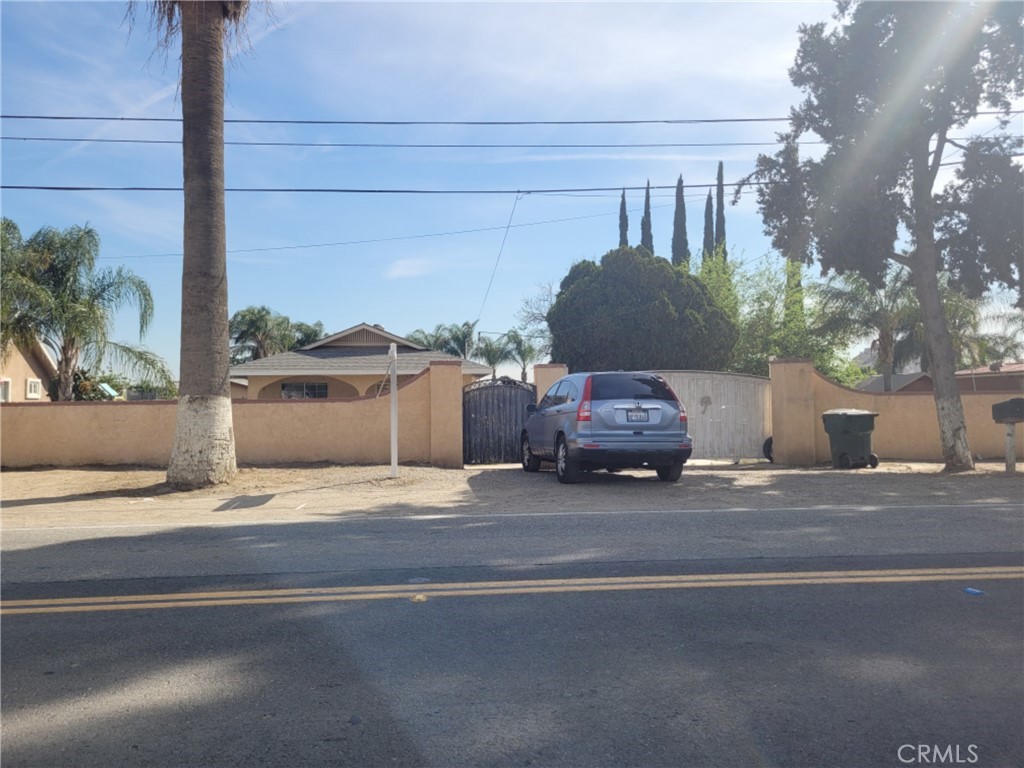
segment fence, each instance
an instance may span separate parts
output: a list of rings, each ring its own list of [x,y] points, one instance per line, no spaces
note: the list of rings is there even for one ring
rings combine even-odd
[[[169,459],[175,427],[177,403],[173,401],[141,401],[137,402],[5,404],[0,409],[0,428],[4,437],[0,446],[0,462],[4,467],[110,465],[128,464],[165,467]],[[390,462],[389,396],[330,400],[232,401],[237,460],[240,464],[267,465],[323,461],[350,464],[386,464]],[[399,389],[399,457],[402,462],[428,463],[442,467],[462,467],[462,374],[459,362],[438,362]]]

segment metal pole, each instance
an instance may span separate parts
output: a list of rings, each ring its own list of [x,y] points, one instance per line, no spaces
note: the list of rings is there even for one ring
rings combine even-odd
[[[1015,431],[1016,423],[1011,422],[1006,424],[1006,473],[1014,473],[1016,470]]]
[[[397,388],[397,343],[391,343],[389,352],[391,381],[390,382],[390,445],[391,465],[390,478],[398,478],[398,411]]]

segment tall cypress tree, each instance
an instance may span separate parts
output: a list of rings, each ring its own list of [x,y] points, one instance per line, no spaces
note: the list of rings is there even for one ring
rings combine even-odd
[[[628,247],[628,216],[626,208],[626,202],[624,188],[623,190],[620,204],[619,215],[619,247],[622,248]]]
[[[705,207],[703,245],[703,257],[713,254],[715,245],[714,236],[714,218],[712,193],[709,188]]]
[[[675,209],[671,250],[671,258],[673,265],[689,265],[691,255],[689,248],[686,226],[686,217],[683,179],[681,174],[676,184]]]
[[[721,160],[718,165],[716,195],[717,210],[715,222],[714,243],[716,248],[720,247],[724,259],[728,255],[725,247],[726,235],[724,204],[724,170],[723,163]]]
[[[650,199],[650,185],[648,179],[645,196],[644,211],[641,223],[641,247],[646,248],[651,255],[654,255],[654,249],[651,220]]]

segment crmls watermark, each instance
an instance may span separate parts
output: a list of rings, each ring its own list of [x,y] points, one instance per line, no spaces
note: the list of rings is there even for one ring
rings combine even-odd
[[[899,747],[897,754],[900,763],[907,765],[968,765],[975,764],[979,761],[978,746],[973,744],[965,746],[959,745],[949,745],[905,744]]]

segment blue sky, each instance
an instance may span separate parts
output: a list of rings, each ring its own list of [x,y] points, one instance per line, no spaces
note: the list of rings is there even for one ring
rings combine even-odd
[[[582,3],[381,3],[275,3],[272,23],[256,8],[249,22],[250,51],[237,54],[229,65],[225,116],[238,119],[389,120],[449,121],[760,118],[785,116],[800,96],[788,81],[800,24],[829,19],[832,2]],[[229,311],[264,304],[300,322],[322,321],[329,333],[363,322],[379,323],[396,334],[479,318],[478,330],[501,333],[515,326],[518,309],[546,283],[558,283],[575,260],[598,259],[618,242],[618,193],[502,195],[357,195],[236,192],[227,196]],[[227,146],[227,186],[458,189],[532,189],[674,185],[680,173],[688,185],[712,184],[721,159],[727,183],[748,174],[761,147],[422,149]],[[167,56],[157,53],[144,6],[131,33],[124,22],[125,2],[0,2],[2,30],[2,113],[6,114],[179,118],[177,42]],[[42,226],[89,224],[100,233],[102,265],[126,265],[148,281],[154,293],[157,315],[144,343],[178,369],[182,203],[180,193],[2,191],[2,211],[28,236]],[[181,186],[181,145],[17,141],[13,137],[180,139],[179,124],[6,120],[2,124],[2,180],[16,185]],[[784,122],[692,125],[574,126],[366,126],[228,125],[227,141],[579,144],[772,142]],[[770,251],[751,194],[727,210],[728,243],[733,259],[752,265]],[[667,258],[672,234],[673,192],[652,195],[655,250]],[[701,243],[705,187],[688,190],[687,213],[690,245]],[[643,191],[627,193],[631,243],[638,243]],[[126,314],[117,319],[115,339],[137,342],[137,322]]]

